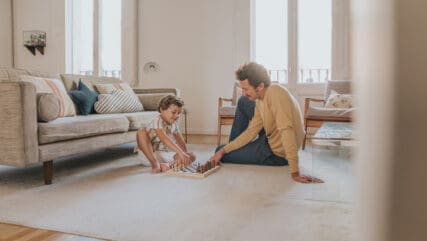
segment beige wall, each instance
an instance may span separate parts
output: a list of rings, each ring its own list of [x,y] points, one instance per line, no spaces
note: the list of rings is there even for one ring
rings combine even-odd
[[[207,134],[215,134],[217,123],[217,100],[219,96],[231,97],[234,78],[234,70],[240,64],[249,60],[250,43],[249,28],[249,1],[243,0],[182,0],[178,1],[160,0],[145,0],[139,2],[139,37],[139,77],[140,85],[144,87],[166,87],[170,86],[180,88],[189,113],[189,129],[190,133]],[[149,61],[156,61],[159,65],[159,71],[152,73],[145,73],[142,66]]]
[[[14,49],[15,67],[36,70],[45,71],[53,73],[58,73],[65,72],[65,0],[14,0]],[[38,51],[35,56],[23,46],[23,30],[39,30],[47,32],[47,45],[45,49],[45,55],[41,55]]]
[[[392,187],[393,186],[391,210],[393,216],[391,224],[391,241],[397,240],[414,241],[427,239],[427,186],[427,180],[426,176],[427,166],[426,138],[427,132],[427,109],[423,103],[427,93],[427,13],[427,1],[421,0],[397,0],[396,4],[397,28],[397,67],[396,100],[397,100],[395,120],[396,139],[393,153],[395,157]]]
[[[12,21],[11,0],[1,0],[0,3],[0,60],[0,67],[10,67],[13,65],[12,48]]]
[[[357,159],[359,208],[357,212],[356,240],[373,241],[414,241],[425,240],[427,236],[427,198],[426,177],[427,163],[425,141],[427,130],[427,112],[422,103],[426,95],[427,85],[427,47],[427,16],[425,12],[427,8],[427,2],[422,0],[352,0],[353,76],[357,84],[360,98],[359,126],[360,130],[360,152]]]

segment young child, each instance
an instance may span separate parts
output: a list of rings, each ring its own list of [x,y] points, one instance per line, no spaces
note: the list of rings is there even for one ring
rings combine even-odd
[[[188,152],[185,142],[178,128],[177,121],[181,113],[184,104],[182,100],[172,95],[169,95],[162,98],[159,103],[158,110],[160,112],[159,116],[152,120],[147,127],[138,130],[137,134],[138,152],[142,159],[144,165],[151,165],[153,174],[154,173],[164,172],[170,169],[170,165],[173,163],[179,163],[187,165],[194,161],[196,157],[192,152]],[[142,151],[144,155],[140,152]]]

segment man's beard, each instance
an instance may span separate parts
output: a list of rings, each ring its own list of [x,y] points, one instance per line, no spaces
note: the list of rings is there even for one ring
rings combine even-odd
[[[254,100],[259,99],[260,96],[259,91],[258,89],[255,89],[255,96]]]

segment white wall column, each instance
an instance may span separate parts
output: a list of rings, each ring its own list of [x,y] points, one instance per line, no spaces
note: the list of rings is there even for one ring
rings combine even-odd
[[[425,173],[427,168],[425,140],[427,131],[427,110],[421,103],[425,99],[427,87],[427,45],[427,17],[425,13],[427,2],[419,0],[353,0],[351,5],[352,27],[352,72],[357,86],[360,108],[357,115],[360,137],[359,154],[356,163],[358,186],[358,209],[355,213],[357,217],[357,225],[355,229],[355,240],[372,241],[414,241],[425,240],[427,236],[427,194]]]

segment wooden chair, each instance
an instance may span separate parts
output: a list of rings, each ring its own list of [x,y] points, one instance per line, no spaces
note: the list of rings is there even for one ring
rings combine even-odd
[[[218,134],[217,132],[218,137],[217,144],[220,145],[221,141],[221,130],[223,125],[231,125],[233,124],[236,108],[237,102],[241,95],[242,95],[242,91],[238,82],[235,82],[234,86],[233,87],[233,94],[232,98],[228,98],[220,97],[218,99]],[[230,105],[224,105],[225,102],[230,102]]]
[[[332,90],[333,90],[340,94],[351,94],[351,80],[331,80],[326,83],[325,95],[323,99],[305,98],[304,115],[304,124],[305,134],[302,147],[304,151],[307,139],[307,131],[309,127],[313,127],[318,128],[326,121],[331,122],[352,122],[352,116],[355,108],[346,109],[340,108],[325,108],[325,104]],[[318,102],[322,103],[320,107],[316,107],[311,105],[312,102]]]

